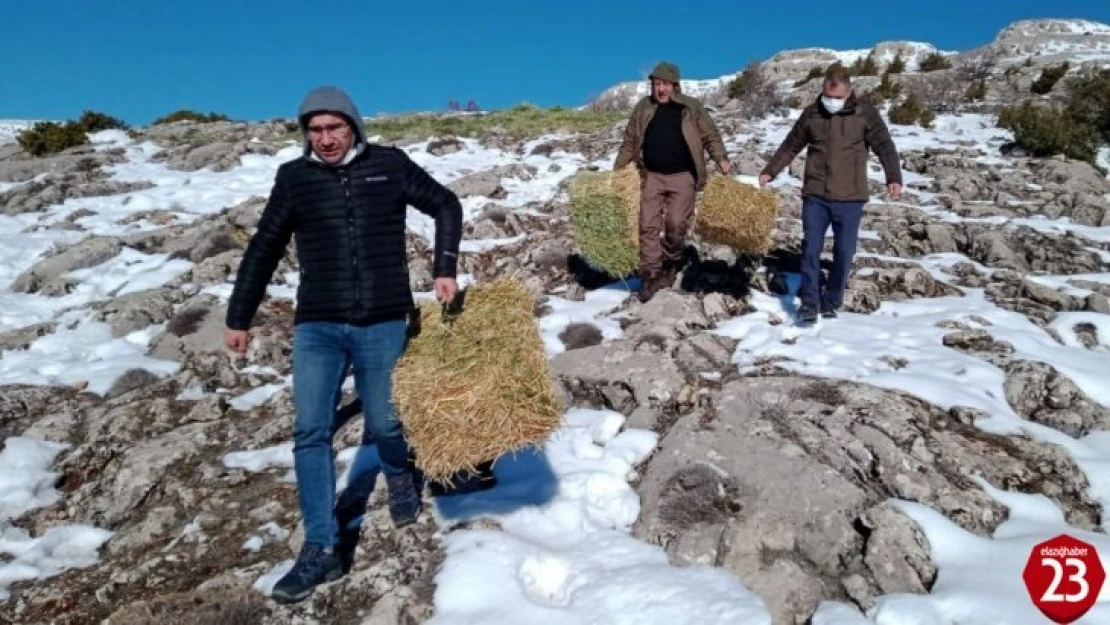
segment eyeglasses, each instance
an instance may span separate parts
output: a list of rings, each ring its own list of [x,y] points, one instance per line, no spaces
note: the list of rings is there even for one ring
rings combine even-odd
[[[311,137],[318,138],[322,136],[326,133],[336,137],[344,137],[349,133],[350,129],[347,124],[341,122],[330,124],[309,126],[308,131]]]

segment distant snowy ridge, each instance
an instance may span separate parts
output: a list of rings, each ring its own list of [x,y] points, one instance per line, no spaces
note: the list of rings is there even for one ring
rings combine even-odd
[[[994,42],[971,53],[987,52],[998,55],[1003,63],[1010,64],[1032,59],[1034,63],[1041,64],[1068,61],[1072,64],[1092,63],[1103,66],[1110,66],[1110,25],[1082,19],[1043,19],[1018,21],[1003,29]]]
[[[780,51],[762,62],[764,72],[775,80],[793,81],[803,77],[814,67],[823,67],[837,61],[848,66],[873,52],[880,69],[885,68],[900,52],[906,64],[905,73],[918,72],[919,63],[930,55],[938,53],[951,58],[956,64],[960,59],[988,55],[997,56],[1002,67],[1023,63],[1028,59],[1039,65],[1069,60],[1073,65],[1088,64],[1110,67],[1110,25],[1082,19],[1041,19],[1017,21],[1002,29],[994,41],[980,47],[964,51],[942,50],[927,42],[907,41],[882,41],[870,48],[839,50],[823,47],[813,47]],[[641,80],[621,82],[601,92],[594,101],[629,106],[649,92],[646,73]],[[701,99],[712,98],[740,73],[734,72],[714,78],[684,79],[681,84],[682,91]],[[682,68],[681,59],[670,59],[678,64]]]

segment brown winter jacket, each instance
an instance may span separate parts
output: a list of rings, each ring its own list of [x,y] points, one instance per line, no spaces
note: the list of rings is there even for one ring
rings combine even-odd
[[[727,159],[727,154],[718,129],[708,113],[700,102],[694,98],[675,91],[672,95],[672,100],[684,107],[682,129],[696,168],[696,188],[702,189],[707,181],[707,169],[704,153],[707,149],[715,162]],[[632,112],[613,168],[620,169],[633,162],[643,171],[642,147],[645,131],[659,105],[652,96],[646,96],[637,103]]]
[[[808,146],[802,193],[806,195],[817,195],[829,200],[854,201],[868,201],[870,197],[867,173],[868,149],[872,150],[879,158],[885,173],[887,184],[902,183],[899,155],[884,122],[874,106],[858,100],[853,92],[848,99],[842,111],[835,115],[829,114],[819,99],[805,108],[782,144],[761,173],[775,178],[797,155],[804,147]]]

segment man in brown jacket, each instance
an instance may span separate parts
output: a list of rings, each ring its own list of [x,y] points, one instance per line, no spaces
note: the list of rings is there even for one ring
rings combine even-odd
[[[652,93],[636,104],[629,121],[614,165],[616,170],[634,162],[642,174],[639,236],[641,289],[639,300],[646,303],[657,292],[673,283],[685,238],[694,213],[696,192],[706,185],[707,170],[704,152],[708,151],[722,172],[728,173],[730,165],[719,131],[708,113],[697,99],[681,93],[679,69],[671,63],[661,62],[650,75]]]
[[[760,184],[765,186],[788,165],[804,147],[808,146],[802,194],[803,248],[799,317],[806,323],[816,321],[819,310],[824,317],[835,317],[837,309],[842,305],[846,281],[851,270],[864,205],[870,200],[868,177],[868,149],[878,156],[884,171],[889,195],[894,201],[900,196],[902,183],[899,155],[882,118],[873,106],[858,99],[852,90],[848,70],[835,64],[826,72],[822,95],[804,110],[782,144],[761,173]],[[823,294],[819,286],[820,260],[826,232],[831,224],[834,237],[833,264]]]

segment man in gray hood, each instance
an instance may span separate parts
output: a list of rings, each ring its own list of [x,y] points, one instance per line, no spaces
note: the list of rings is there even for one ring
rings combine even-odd
[[[279,167],[271,195],[239,267],[226,318],[225,344],[240,355],[247,352],[250,325],[275,269],[294,233],[300,270],[293,334],[294,467],[306,541],[293,569],[274,587],[273,598],[287,602],[303,600],[319,584],[337,579],[351,567],[366,503],[376,472],[376,463],[354,462],[347,488],[336,504],[336,475],[332,447],[342,383],[350,370],[363,406],[365,439],[358,457],[377,455],[388,485],[390,515],[397,527],[415,522],[420,514],[422,487],[392,401],[392,372],[408,341],[408,317],[415,312],[406,253],[406,217],[408,205],[436,219],[433,271],[436,297],[445,303],[455,297],[457,262],[463,214],[458,197],[414,163],[403,150],[368,143],[358,110],[347,94],[333,86],[312,90],[301,104],[298,117],[305,136],[304,155]]]

